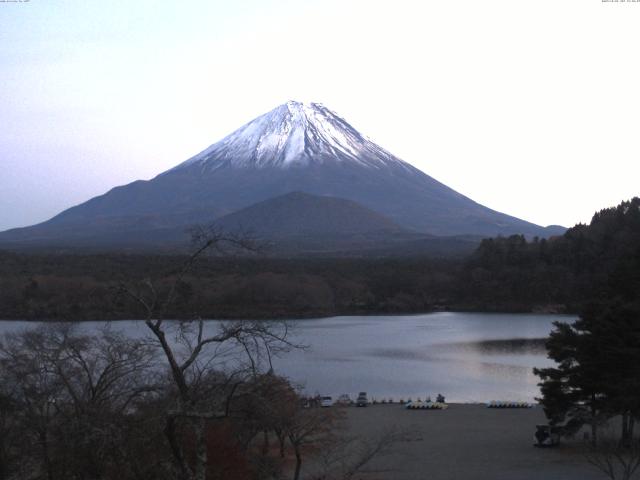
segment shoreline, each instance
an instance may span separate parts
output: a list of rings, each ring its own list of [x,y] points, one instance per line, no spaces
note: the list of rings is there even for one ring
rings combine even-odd
[[[383,317],[387,316],[402,317],[411,317],[441,313],[464,314],[522,315],[548,315],[574,317],[580,314],[576,312],[565,312],[530,310],[523,311],[467,309],[462,308],[458,309],[438,309],[422,311],[376,312],[377,313],[359,312],[329,313],[322,315],[313,314],[294,316],[232,316],[212,318],[203,316],[202,320],[209,321],[232,321],[239,320],[262,321],[301,321],[348,317]],[[32,322],[55,323],[110,322],[141,321],[145,321],[147,318],[123,317],[113,318],[70,319],[48,318],[31,319],[19,318],[0,318],[0,322]],[[187,318],[171,318],[165,320],[172,321],[194,321],[199,319],[191,317]]]

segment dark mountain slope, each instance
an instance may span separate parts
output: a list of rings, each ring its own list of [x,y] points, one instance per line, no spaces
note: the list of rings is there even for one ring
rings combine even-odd
[[[391,220],[352,201],[334,197],[324,197],[298,192],[292,192],[287,194],[258,203],[225,216],[215,222],[215,225],[227,231],[250,231],[264,238],[283,238],[295,236],[319,235],[328,236],[343,236],[372,233],[389,234],[411,234],[408,230],[404,229]]]

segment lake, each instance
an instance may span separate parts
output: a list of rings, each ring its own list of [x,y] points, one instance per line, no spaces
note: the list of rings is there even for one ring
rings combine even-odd
[[[492,400],[508,400],[531,401],[539,395],[538,378],[532,374],[532,368],[552,365],[546,357],[543,339],[552,330],[552,322],[558,320],[568,322],[575,320],[575,316],[538,314],[498,314],[441,312],[418,315],[352,316],[297,320],[293,320],[295,341],[310,346],[306,351],[294,351],[274,361],[275,370],[302,385],[306,392],[333,395],[347,393],[353,397],[360,391],[367,391],[370,398],[382,399],[392,397],[396,400],[437,395],[441,393],[451,402],[486,402]],[[120,329],[133,336],[145,335],[146,327],[139,321],[112,322],[112,328]],[[34,323],[6,321],[0,323],[0,333],[19,330]],[[91,330],[105,322],[84,322],[81,328]],[[209,321],[212,328],[216,321]]]

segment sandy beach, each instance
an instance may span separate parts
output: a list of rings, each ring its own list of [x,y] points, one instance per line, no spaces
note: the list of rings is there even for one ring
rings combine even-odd
[[[500,480],[579,480],[603,479],[603,475],[587,463],[581,451],[583,443],[582,438],[564,442],[557,448],[535,448],[532,443],[536,424],[546,423],[543,411],[540,407],[529,409],[491,409],[482,404],[451,404],[447,410],[439,411],[427,410],[411,411],[397,405],[374,405],[364,408],[346,407],[349,434],[372,438],[380,433],[393,427],[409,432],[406,438],[394,447],[393,452],[372,462],[367,469],[367,474],[359,478],[374,479],[415,480],[493,479]]]

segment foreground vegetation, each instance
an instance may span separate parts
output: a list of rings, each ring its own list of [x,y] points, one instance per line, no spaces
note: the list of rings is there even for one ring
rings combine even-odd
[[[170,323],[163,320],[179,298],[183,279],[204,253],[228,240],[219,236],[208,236],[175,274],[168,288],[161,288],[148,278],[144,282],[122,281],[117,292],[142,308],[147,334],[135,339],[111,332],[107,324],[99,335],[83,335],[75,323],[46,323],[18,334],[7,334],[0,343],[0,480],[116,479],[120,480],[165,479],[193,480],[234,479],[280,479],[285,475],[298,480],[310,448],[332,452],[313,473],[317,478],[348,480],[393,441],[393,436],[362,440],[338,436],[339,414],[306,404],[288,380],[274,374],[271,359],[294,348],[305,348],[290,341],[288,323],[275,321],[227,321],[208,328],[202,319]]]
[[[322,464],[316,462],[310,478],[345,480],[353,477],[364,465],[393,445],[394,432],[367,439],[348,437],[339,429],[343,419],[340,410],[309,407],[288,381],[265,368],[266,358],[289,346],[283,324],[231,322],[206,335],[199,331],[200,322],[183,323],[176,331],[154,321],[159,338],[131,339],[104,329],[99,335],[82,335],[72,324],[53,324],[5,337],[0,345],[0,480],[116,479],[178,479],[183,480],[299,478],[314,450],[323,449]],[[177,338],[166,345],[160,338]]]

